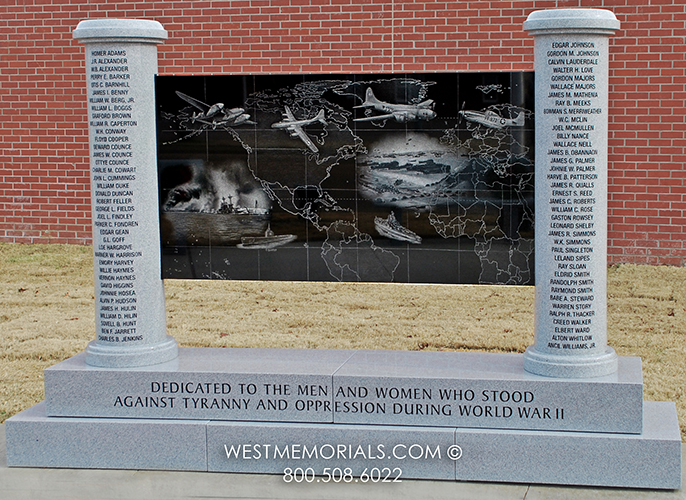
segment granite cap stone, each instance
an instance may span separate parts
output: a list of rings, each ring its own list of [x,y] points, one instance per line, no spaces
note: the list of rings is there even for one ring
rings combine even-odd
[[[94,19],[81,21],[77,26],[73,33],[73,37],[83,43],[96,42],[101,42],[107,40],[125,40],[131,42],[137,42],[158,43],[167,39],[168,33],[159,22],[150,20],[128,19]]]
[[[530,32],[530,34],[537,34],[537,32],[547,32],[558,29],[567,31],[572,30],[587,33],[590,31],[600,34],[605,34],[612,35],[620,26],[620,22],[611,11],[603,9],[553,9],[532,12],[524,23],[524,29]]]

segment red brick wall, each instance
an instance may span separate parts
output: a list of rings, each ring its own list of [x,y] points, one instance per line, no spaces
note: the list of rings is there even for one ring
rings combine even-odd
[[[171,36],[160,48],[161,74],[343,72],[521,71],[533,69],[532,40],[522,29],[522,23],[533,10],[561,7],[602,7],[614,11],[623,27],[611,40],[609,261],[683,265],[686,261],[686,59],[686,8],[684,0],[531,1],[337,0],[168,0],[162,1],[106,0],[2,0],[0,8],[0,241],[89,243],[91,234],[84,59],[83,46],[72,40],[71,33],[81,19],[109,17],[149,18],[161,21]]]

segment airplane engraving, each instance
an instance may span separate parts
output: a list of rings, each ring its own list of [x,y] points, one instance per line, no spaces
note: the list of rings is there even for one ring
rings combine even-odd
[[[176,91],[176,95],[200,111],[199,113],[192,113],[191,120],[192,123],[198,122],[212,126],[213,130],[218,126],[235,126],[243,124],[256,124],[250,120],[250,115],[245,113],[245,108],[238,108],[226,109],[224,103],[216,103],[211,106],[200,101],[181,92]]]
[[[303,129],[303,127],[313,123],[318,122],[325,126],[327,125],[324,109],[321,109],[317,115],[310,119],[297,120],[288,106],[285,106],[284,120],[280,122],[274,123],[270,127],[277,129],[284,129],[290,132],[290,136],[300,138],[303,142],[312,152],[317,153],[319,150],[312,140]]]
[[[507,127],[520,127],[525,125],[525,117],[523,112],[519,112],[514,119],[504,118],[492,110],[488,110],[484,112],[476,111],[468,111],[462,110],[458,113],[467,120],[476,123],[483,125],[490,128],[501,129]]]
[[[437,116],[433,109],[434,101],[429,99],[418,104],[393,104],[378,100],[369,86],[366,91],[365,99],[364,103],[353,108],[370,108],[374,110],[386,113],[382,115],[370,116],[364,118],[360,118],[353,120],[358,122],[382,120],[392,118],[401,123],[419,120],[428,121],[433,119]]]

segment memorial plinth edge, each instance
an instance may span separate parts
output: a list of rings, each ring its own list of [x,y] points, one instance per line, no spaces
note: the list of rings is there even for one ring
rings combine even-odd
[[[6,420],[7,465],[11,467],[45,467],[172,470],[269,473],[283,476],[286,468],[308,468],[321,478],[327,468],[349,469],[349,477],[369,477],[370,469],[388,467],[403,479],[428,479],[673,489],[681,488],[681,441],[674,402],[646,402],[642,435],[511,430],[322,424],[296,424],[194,420],[71,418],[47,417],[42,403]],[[331,450],[340,454],[336,459],[313,455],[314,448],[329,455]],[[407,458],[412,445],[415,458],[422,449],[424,460]],[[266,444],[271,445],[272,454],[267,459],[264,454]],[[296,459],[284,451],[299,453]],[[303,459],[305,446],[310,455]],[[273,453],[278,444],[279,456]]]
[[[485,353],[223,348],[179,348],[179,359],[158,365],[124,369],[93,367],[85,363],[83,353],[45,370],[46,409],[50,416],[83,417],[198,419],[344,423],[357,424],[555,430],[601,432],[640,433],[642,418],[642,378],[640,357],[621,357],[619,371],[612,375],[590,379],[562,379],[537,376],[524,371],[524,355],[513,353]]]

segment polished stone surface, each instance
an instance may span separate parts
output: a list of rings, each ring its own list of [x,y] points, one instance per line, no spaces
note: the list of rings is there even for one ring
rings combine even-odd
[[[385,477],[390,482],[410,478],[455,480],[455,462],[446,457],[446,450],[454,444],[454,429],[446,428],[303,424],[211,422],[208,426],[208,471],[251,472],[281,474],[288,468],[312,475],[323,476],[320,481],[328,480],[327,471],[332,475],[332,481],[337,480],[339,475],[349,475],[342,481],[357,482]]]
[[[144,40],[150,43],[158,43],[167,39],[168,33],[159,22],[150,20],[128,19],[91,19],[81,21],[73,33],[74,38],[84,43],[100,42],[104,40],[113,39],[118,40],[123,39]]]
[[[613,12],[596,9],[556,9],[532,12],[523,27],[534,37],[536,163],[535,174],[535,342],[525,353],[525,370],[542,376],[566,378],[583,378],[603,376],[616,372],[618,366],[617,355],[607,343],[607,234],[609,37],[620,25]]]
[[[128,367],[155,364],[171,360],[178,355],[178,344],[167,334],[164,289],[161,273],[161,252],[159,239],[153,236],[159,234],[155,92],[155,76],[157,72],[157,44],[166,39],[167,33],[159,22],[146,20],[114,19],[94,19],[80,22],[72,36],[85,45],[91,167],[91,187],[95,284],[95,338],[86,349],[86,360],[91,366]]]
[[[206,421],[125,419],[83,418],[47,418],[44,402],[6,420],[7,463],[12,466],[69,468],[133,469],[186,470],[206,470]]]
[[[675,405],[670,402],[644,402],[644,432],[640,435],[621,434],[571,433],[533,431],[527,432],[508,432],[486,429],[482,430],[458,429],[456,435],[456,443],[463,447],[465,460],[456,461],[456,478],[471,480],[558,484],[583,484],[589,486],[604,486],[677,489],[681,484],[681,441]]]
[[[364,498],[368,500],[412,500],[430,498],[436,500],[523,500],[556,498],[574,500],[620,499],[625,500],[686,500],[686,490],[657,490],[538,485],[417,480],[408,480],[398,483],[293,482],[285,483],[280,475],[125,470],[8,468],[5,459],[5,426],[0,424],[0,498],[15,500],[89,500],[96,498],[103,500],[174,500],[196,498],[239,499],[346,500]],[[682,465],[682,477],[686,471],[686,461]],[[682,451],[686,449],[686,445],[682,444]]]
[[[587,30],[598,31],[605,34],[610,35],[620,28],[620,23],[611,11],[603,9],[550,9],[531,12],[524,24],[524,29],[533,34],[538,34],[538,30],[546,32],[557,29],[566,31],[571,30],[583,32]]]
[[[354,352],[343,350],[232,349],[216,348],[181,348],[179,358],[164,364],[123,370],[92,367],[86,363],[82,353],[45,370],[46,402],[49,416],[73,416],[242,420],[271,421],[332,422],[332,376]]]
[[[636,433],[642,432],[642,383],[641,362],[639,358],[621,358],[619,371],[611,375],[589,379],[563,379],[537,376],[524,371],[522,354],[383,351],[358,351],[334,376],[334,421],[338,423],[360,423],[552,430],[573,430]]]
[[[642,379],[640,358],[621,358],[619,372],[608,376],[583,380],[569,380],[536,376],[524,371],[522,354],[488,353],[323,350],[268,349],[181,348],[179,359],[164,364],[123,370],[88,366],[82,353],[45,370],[46,411],[52,416],[71,416],[245,420],[293,422],[325,422],[369,424],[557,430],[640,433],[642,421]]]
[[[675,489],[681,485],[681,441],[674,403],[645,402],[643,435],[509,430],[319,424],[292,424],[198,421],[46,417],[42,403],[6,421],[7,441],[7,462],[9,466],[36,467],[207,470],[284,474],[284,468],[299,469],[314,480],[343,474],[353,483],[373,474],[389,477],[455,479],[459,481],[485,481]]]

